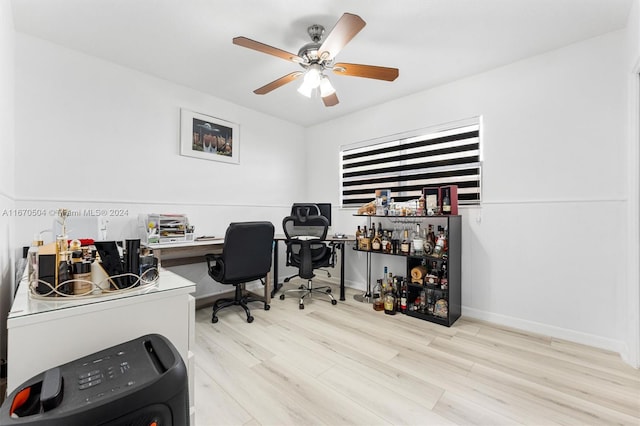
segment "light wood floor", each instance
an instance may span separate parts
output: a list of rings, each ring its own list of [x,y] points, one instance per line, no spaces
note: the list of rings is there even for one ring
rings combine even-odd
[[[241,307],[228,308],[220,312],[218,324],[210,324],[211,308],[196,311],[195,384],[196,422],[198,426],[221,425],[384,425],[498,425],[509,424],[544,425],[640,425],[640,372],[623,363],[617,354],[568,342],[463,318],[449,328],[402,315],[388,316],[352,299],[355,291],[347,289],[347,300],[334,306],[318,295],[300,311],[294,295],[282,301],[275,297],[268,312],[258,303],[252,304],[255,321],[248,325]],[[285,288],[298,286],[291,281]]]

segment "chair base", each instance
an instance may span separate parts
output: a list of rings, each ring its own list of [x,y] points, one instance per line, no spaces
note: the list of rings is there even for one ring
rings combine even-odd
[[[214,303],[211,322],[216,324],[218,321],[217,314],[220,310],[228,307],[237,305],[242,307],[246,314],[248,323],[253,322],[254,318],[251,313],[247,303],[256,302],[260,302],[264,303],[264,310],[269,310],[271,306],[262,300],[243,295],[243,289],[241,284],[238,285],[235,285],[235,296],[233,299],[227,298],[223,299],[219,299]]]
[[[332,305],[336,305],[337,301],[331,293],[331,287],[327,286],[313,287],[313,283],[311,279],[308,279],[306,287],[302,285],[297,289],[292,289],[284,291],[280,296],[280,300],[285,300],[285,294],[288,293],[297,292],[299,295],[299,309],[304,309],[304,300],[306,296],[312,295],[316,293],[328,296],[332,304]]]
[[[284,278],[283,282],[286,283],[287,283],[292,279],[296,277],[299,277],[299,274],[297,274]],[[321,269],[314,269],[317,270],[315,271],[320,270],[327,273],[327,278],[331,278],[331,274],[329,270],[323,269],[319,268]]]

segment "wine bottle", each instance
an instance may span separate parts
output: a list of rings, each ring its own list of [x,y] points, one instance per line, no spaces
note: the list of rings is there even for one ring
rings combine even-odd
[[[409,240],[409,236],[408,231],[406,228],[404,231],[403,240],[400,246],[401,252],[401,253],[405,255],[409,255],[410,254],[410,250],[411,244]]]
[[[403,314],[406,314],[407,310],[407,305],[408,291],[406,282],[403,281],[401,289],[400,302],[400,309]]]
[[[446,188],[444,190],[444,194],[442,204],[442,210],[443,214],[447,215],[451,214],[451,205],[449,195],[449,190],[450,189]]]

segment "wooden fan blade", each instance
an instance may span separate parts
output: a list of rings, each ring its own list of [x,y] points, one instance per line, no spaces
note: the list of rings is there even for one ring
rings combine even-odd
[[[304,62],[304,60],[297,55],[265,44],[245,37],[237,37],[233,38],[233,44],[234,44],[268,54],[293,62],[298,63]]]
[[[332,60],[343,48],[367,23],[357,15],[348,13],[344,13],[335,26],[327,36],[318,51],[319,57],[326,60]]]
[[[392,68],[359,64],[343,63],[336,63],[333,67],[334,73],[342,75],[352,76],[376,79],[388,81],[393,81],[399,76],[399,70],[396,68]]]
[[[304,73],[297,71],[286,75],[267,84],[253,91],[256,94],[263,95],[268,93],[294,80]]]
[[[330,107],[338,104],[339,102],[338,98],[335,92],[333,94],[323,97],[322,99],[326,107]]]

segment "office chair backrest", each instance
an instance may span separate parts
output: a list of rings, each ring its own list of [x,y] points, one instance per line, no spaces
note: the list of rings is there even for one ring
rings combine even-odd
[[[290,215],[297,217],[298,222],[305,222],[309,216],[320,216],[321,214],[319,207],[315,204],[307,203],[294,203],[292,206]]]
[[[328,221],[325,217],[318,215],[314,215],[310,216],[307,216],[303,222],[299,221],[299,216],[288,216],[283,219],[283,229],[287,239],[291,239],[292,237],[305,236],[311,236],[319,238],[321,240],[325,240],[328,230]]]
[[[226,232],[222,256],[225,266],[224,277],[226,281],[241,279],[247,281],[264,277],[271,270],[274,227],[271,222],[241,222],[230,224]]]

